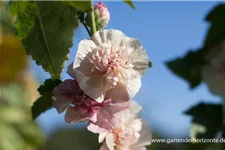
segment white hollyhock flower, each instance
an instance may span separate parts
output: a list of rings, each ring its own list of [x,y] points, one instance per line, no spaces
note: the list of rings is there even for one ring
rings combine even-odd
[[[105,141],[102,146],[100,150],[146,150],[145,146],[150,145],[151,143],[151,134],[148,128],[148,126],[145,120],[136,118],[140,110],[141,110],[139,105],[133,102],[133,106],[130,109],[133,111],[122,111],[120,114],[121,118],[123,119],[123,123],[119,126],[116,128],[106,132],[102,133],[99,134],[99,142],[101,142]]]
[[[68,73],[76,79],[81,89],[89,96],[98,102],[103,102],[105,95],[112,98],[112,102],[119,100],[121,100],[116,102],[127,101],[133,97],[139,90],[141,86],[141,77],[148,67],[148,58],[146,52],[143,48],[138,40],[133,38],[128,37],[118,30],[110,29],[112,30],[101,30],[95,33],[90,40],[83,40],[79,43],[77,53],[74,62],[68,68]]]
[[[203,81],[205,81],[208,86],[209,90],[213,93],[220,96],[224,99],[225,99],[225,40],[224,40],[211,50],[211,52],[207,55],[206,60],[209,60],[209,65],[204,66],[202,70],[202,75]]]

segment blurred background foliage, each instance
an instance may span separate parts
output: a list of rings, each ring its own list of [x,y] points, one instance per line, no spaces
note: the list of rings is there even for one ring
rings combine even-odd
[[[38,83],[34,77],[29,67],[29,61],[22,44],[20,40],[15,36],[12,24],[14,19],[8,15],[6,11],[6,2],[1,1],[0,6],[0,17],[1,21],[0,32],[0,56],[1,54],[0,63],[0,103],[0,150],[34,150],[39,148],[44,142],[44,138],[39,128],[32,120],[30,111],[30,107],[33,101],[39,96],[36,90],[38,85]]]
[[[89,132],[85,129],[63,128],[54,131],[49,135],[45,137],[38,125],[32,120],[30,108],[33,103],[39,96],[37,89],[40,83],[37,80],[33,74],[29,66],[30,62],[25,52],[25,50],[20,40],[15,35],[14,37],[15,31],[13,25],[15,18],[9,16],[6,10],[7,6],[6,2],[0,1],[0,70],[0,126],[0,149],[3,150],[95,150],[99,149],[100,145],[98,142],[98,136]],[[198,144],[194,143],[190,144],[178,144],[154,143],[148,147],[148,150],[219,150],[225,149],[222,144]],[[186,66],[190,69],[193,64],[202,63],[198,57],[198,54],[194,54],[194,60],[189,61],[186,57],[175,64],[169,64],[169,67],[176,71],[176,67],[183,68]],[[195,72],[182,69],[181,74],[189,81],[193,81],[189,84],[193,87],[197,86],[200,82],[198,77],[192,80],[192,76],[198,75],[198,70],[194,69]],[[196,110],[191,109],[185,113],[187,114],[200,117],[201,122],[205,113],[201,106],[206,104],[203,104],[195,107],[201,107],[201,115],[196,115]],[[191,134],[196,135],[200,129],[193,125]],[[217,112],[216,116],[220,118],[220,108],[213,109],[212,108],[212,113]],[[154,131],[153,132],[153,138],[166,138]],[[210,122],[214,122],[219,120],[212,117]],[[189,58],[193,58],[192,52],[187,54]],[[179,76],[179,69],[177,69],[178,74]],[[222,124],[220,122],[215,124]]]

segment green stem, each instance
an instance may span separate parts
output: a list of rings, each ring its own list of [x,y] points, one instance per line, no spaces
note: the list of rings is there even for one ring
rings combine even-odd
[[[91,25],[92,32],[92,36],[96,31],[96,25],[95,20],[94,7],[92,5],[91,17],[92,27]]]
[[[83,22],[81,22],[85,28],[91,38],[92,35],[86,24]]]

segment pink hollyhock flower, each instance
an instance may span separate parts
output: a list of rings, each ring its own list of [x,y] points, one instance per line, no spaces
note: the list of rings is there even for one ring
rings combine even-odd
[[[93,35],[91,40],[82,40],[79,44],[77,53],[74,62],[68,68],[68,72],[72,77],[76,78],[79,85],[82,90],[89,96],[98,102],[102,102],[105,96],[109,96],[105,98],[112,98],[113,103],[115,98],[119,102],[127,101],[133,97],[139,90],[141,86],[141,77],[148,67],[148,58],[146,52],[143,48],[140,43],[137,39],[126,37],[121,31],[112,29],[110,30],[101,30],[97,32]],[[117,98],[113,97],[117,96]]]
[[[94,5],[94,9],[95,17],[97,25],[97,27],[101,29],[102,28],[106,27],[110,19],[110,14],[106,5],[101,2],[98,2],[98,3]]]
[[[116,126],[114,123],[120,123],[120,119],[116,118],[116,114],[121,111],[128,108],[129,107],[129,103],[128,102],[115,104],[111,103],[111,99],[107,99],[100,103],[97,102],[88,96],[80,89],[76,80],[68,79],[63,82],[56,87],[53,91],[53,106],[57,109],[58,113],[62,113],[65,109],[67,109],[65,117],[65,121],[69,123],[88,121],[90,122],[89,124],[97,126],[99,128],[90,128],[90,132],[91,131],[95,133],[99,133],[103,131],[106,131]]]
[[[99,138],[99,142],[103,142],[105,139],[105,141],[100,150],[146,150],[145,146],[152,144],[151,143],[151,134],[148,128],[148,126],[145,120],[141,119],[136,119],[137,115],[137,114],[140,110],[140,106],[136,105],[138,104],[133,103],[134,105],[130,108],[135,110],[132,112],[125,110],[126,111],[122,111],[119,113],[123,113],[123,122],[118,127],[106,132],[100,133]]]

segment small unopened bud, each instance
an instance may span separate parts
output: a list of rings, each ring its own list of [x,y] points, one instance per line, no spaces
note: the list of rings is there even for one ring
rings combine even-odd
[[[98,2],[98,3],[94,5],[94,9],[96,24],[98,30],[103,28],[106,27],[109,22],[110,18],[110,14],[106,5],[101,2]]]

